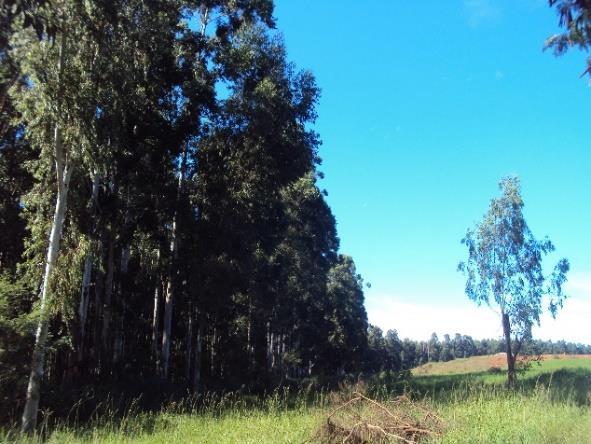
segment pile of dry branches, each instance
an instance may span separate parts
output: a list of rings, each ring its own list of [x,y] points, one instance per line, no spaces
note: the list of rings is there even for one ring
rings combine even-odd
[[[369,398],[356,391],[352,398],[340,405],[329,414],[325,421],[316,433],[313,441],[332,444],[341,443],[357,444],[374,443],[399,443],[414,444],[425,438],[441,436],[443,429],[443,421],[429,409],[405,396],[401,396],[388,403],[381,403]]]

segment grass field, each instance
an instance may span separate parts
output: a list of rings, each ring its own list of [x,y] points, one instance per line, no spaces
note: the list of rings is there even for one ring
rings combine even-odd
[[[492,357],[478,357],[417,369],[409,381],[393,383],[388,377],[376,377],[367,391],[377,398],[385,401],[404,390],[432,410],[445,421],[445,433],[430,442],[458,443],[591,443],[591,358],[549,358],[520,374],[517,388],[510,392],[504,388],[504,374],[489,370]],[[330,396],[323,394],[290,394],[277,392],[258,403],[246,402],[241,397],[230,397],[212,402],[206,409],[192,413],[176,413],[179,409],[173,405],[166,407],[161,413],[129,413],[122,421],[101,417],[94,423],[76,427],[59,426],[45,435],[47,441],[53,443],[93,442],[100,443],[303,443],[311,438],[330,410]],[[3,431],[0,435],[1,443],[18,440],[14,433]]]

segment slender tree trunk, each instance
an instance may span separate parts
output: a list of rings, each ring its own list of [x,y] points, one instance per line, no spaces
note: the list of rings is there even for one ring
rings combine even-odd
[[[176,204],[173,217],[170,250],[170,263],[168,269],[168,274],[164,312],[164,324],[162,340],[162,374],[164,379],[168,379],[169,369],[171,334],[173,307],[174,300],[175,280],[174,272],[176,271],[176,260],[178,252],[177,239],[177,225],[178,211],[182,190],[187,153],[186,146],[183,152],[179,174]]]
[[[118,364],[124,355],[124,321],[126,314],[126,306],[124,298],[124,294],[127,290],[127,276],[131,252],[130,242],[126,234],[123,234],[125,240],[121,248],[119,260],[119,266],[116,278],[114,297],[115,299],[113,306],[120,309],[111,314],[113,327],[113,353],[112,360],[114,364]],[[124,192],[125,198],[124,224],[120,232],[127,233],[131,222],[130,200],[129,185]]]
[[[79,337],[78,362],[82,362],[84,358],[84,348],[86,333],[86,323],[88,315],[88,310],[90,299],[90,286],[92,275],[93,250],[92,238],[94,234],[91,238],[90,250],[86,256],[85,260],[81,291],[81,295],[78,312],[79,316]],[[99,177],[96,172],[93,178],[92,195],[91,199],[92,215],[94,219],[94,210],[96,206],[96,202],[98,197],[98,181]]]
[[[174,296],[172,278],[173,278],[172,273],[169,273],[166,289],[166,294],[164,308],[164,321],[162,339],[162,351],[161,355],[162,359],[162,375],[164,379],[168,378],[169,369],[170,347],[172,320],[173,300]]]
[[[185,360],[186,358],[185,377],[190,387],[191,375],[192,358],[193,348],[192,342],[193,336],[193,314],[192,305],[189,308],[189,314],[187,323],[186,344],[186,353]]]
[[[113,363],[119,363],[124,353],[124,336],[123,338],[125,312],[126,308],[125,302],[123,297],[124,289],[124,285],[126,285],[127,275],[130,257],[130,245],[126,244],[121,250],[121,253],[119,265],[119,272],[117,278],[115,297],[115,302],[114,306],[120,308],[114,317],[113,326]],[[128,224],[129,214],[127,210],[126,212],[125,221],[126,225]]]
[[[67,206],[68,189],[73,167],[64,158],[61,129],[56,123],[55,134],[56,165],[58,181],[58,193],[47,253],[45,269],[41,292],[40,318],[37,327],[26,401],[22,419],[22,433],[30,433],[35,429],[36,425],[40,395],[40,388],[44,370],[44,365],[49,322],[48,317],[47,302],[50,282],[59,252]]]
[[[103,306],[102,344],[103,353],[104,357],[108,356],[111,349],[110,344],[110,333],[112,309],[111,303],[113,290],[114,272],[115,265],[114,264],[115,246],[112,232],[110,234],[107,261],[107,271],[105,283]]]
[[[152,353],[155,364],[156,373],[160,373],[160,362],[159,343],[160,339],[159,335],[160,319],[160,305],[162,282],[159,275],[158,277],[157,275],[154,293],[153,308],[152,331]],[[160,249],[157,252],[157,268],[160,263]]]
[[[202,353],[202,343],[204,331],[204,317],[199,315],[198,319],[197,336],[196,341],[194,363],[193,376],[193,380],[192,384],[194,393],[198,395],[201,382],[201,375]]]
[[[210,341],[210,372],[213,377],[217,376],[215,371],[216,349],[217,335],[217,331],[216,327],[214,327],[212,333]]]
[[[104,284],[105,276],[102,267],[98,267],[95,278],[95,284],[94,288],[95,292],[94,303],[93,338],[93,352],[92,356],[95,366],[99,371],[99,360],[101,348],[101,328],[100,328],[102,312],[102,301],[104,290]],[[98,240],[97,251],[97,256],[102,263],[104,256],[104,248],[103,235],[102,233]]]
[[[79,333],[78,356],[78,362],[82,362],[84,358],[84,347],[86,332],[86,324],[88,312],[88,308],[90,297],[89,293],[92,271],[92,252],[89,252],[86,256],[84,265],[84,269],[81,290],[81,295],[78,312],[79,318]]]
[[[509,316],[503,310],[502,314],[503,334],[504,334],[506,346],[507,368],[507,386],[511,388],[514,387],[516,375],[515,370],[515,356],[512,351],[511,338],[511,330]]]
[[[59,122],[55,122],[54,132],[54,150],[56,170],[57,192],[56,205],[48,245],[45,268],[41,291],[40,317],[37,328],[25,405],[22,418],[22,433],[32,433],[36,427],[40,395],[40,390],[43,374],[49,322],[48,317],[47,302],[50,282],[59,252],[67,206],[68,190],[73,167],[71,159],[68,159],[64,150],[62,136],[62,129]],[[62,80],[66,54],[66,35],[62,34],[57,70],[58,74],[58,96],[56,102],[59,108],[63,89]]]

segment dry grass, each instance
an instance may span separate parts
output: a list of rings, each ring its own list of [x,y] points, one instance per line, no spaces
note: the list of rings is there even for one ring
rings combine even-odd
[[[462,374],[484,372],[494,369],[507,370],[505,353],[498,353],[493,355],[480,356],[476,356],[468,358],[460,358],[445,362],[431,362],[418,367],[412,370],[413,376]],[[545,354],[535,358],[543,361],[556,360],[590,359],[591,355],[548,354]],[[531,357],[520,357],[519,361],[531,360]]]
[[[488,371],[491,367],[498,367],[502,369],[506,369],[506,360],[504,352],[494,355],[478,356],[467,358],[459,358],[451,361],[443,362],[431,362],[423,365],[412,370],[413,376],[433,375],[454,374],[463,374]]]

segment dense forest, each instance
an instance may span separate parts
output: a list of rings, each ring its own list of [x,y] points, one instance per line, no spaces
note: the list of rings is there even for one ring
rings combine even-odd
[[[0,418],[10,422],[23,412],[24,431],[35,428],[38,409],[75,387],[117,387],[122,390],[202,393],[211,390],[241,390],[257,392],[309,378],[326,378],[385,370],[400,371],[428,362],[504,351],[502,340],[479,340],[458,334],[424,342],[399,339],[397,333],[369,326],[364,305],[363,281],[352,258],[340,252],[336,223],[321,185],[320,135],[313,130],[320,91],[311,72],[297,69],[287,58],[284,43],[275,28],[272,0],[127,0],[80,2],[73,0],[9,0],[0,4]],[[523,353],[589,353],[587,345],[533,341]]]
[[[136,383],[157,378],[196,391],[207,389],[264,388],[285,379],[355,370],[359,366],[367,346],[367,319],[363,303],[362,281],[351,258],[340,253],[334,218],[319,185],[319,136],[312,130],[319,90],[312,75],[289,64],[281,38],[274,32],[272,1],[208,1],[196,7],[194,2],[125,0],[117,2],[54,1],[27,9],[17,3],[9,26],[2,26],[2,81],[0,259],[2,278],[0,289],[0,338],[3,411],[36,408],[40,390],[67,384],[92,384],[129,379]],[[27,401],[24,396],[32,347],[34,352]]]

